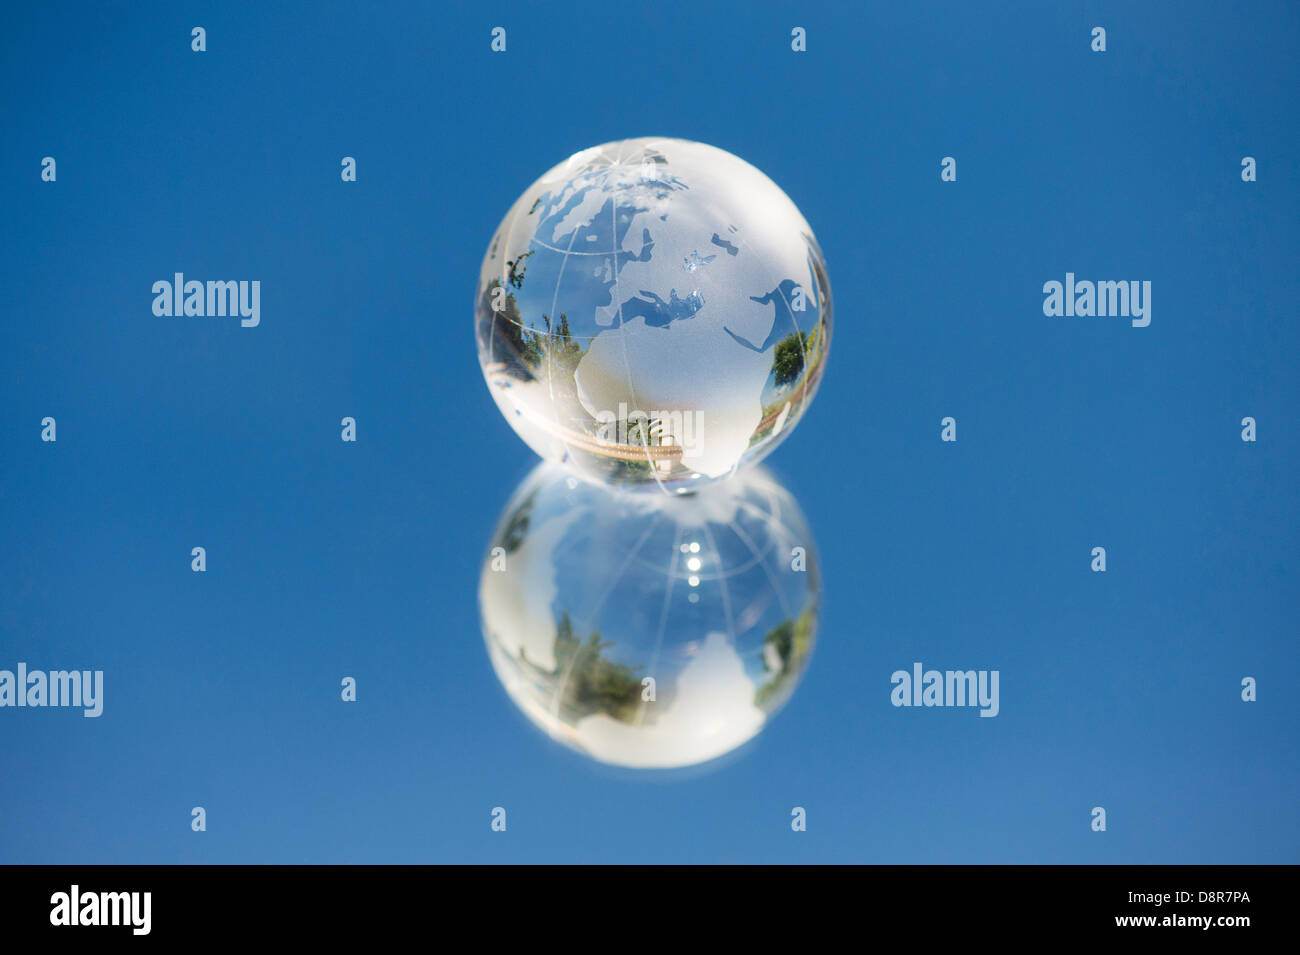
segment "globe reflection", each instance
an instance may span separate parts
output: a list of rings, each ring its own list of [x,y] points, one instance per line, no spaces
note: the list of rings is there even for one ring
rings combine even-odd
[[[815,549],[805,519],[791,495],[760,467],[682,497],[634,494],[577,480],[555,464],[542,464],[523,481],[503,513],[481,572],[479,596],[483,631],[493,667],[511,699],[537,725],[555,739],[599,761],[626,767],[683,767],[716,758],[752,739],[788,698],[808,661],[815,637],[820,600],[820,578]]]

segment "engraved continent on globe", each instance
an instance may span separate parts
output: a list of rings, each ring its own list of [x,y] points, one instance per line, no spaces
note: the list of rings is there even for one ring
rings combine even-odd
[[[492,239],[481,269],[475,318],[480,364],[497,405],[522,439],[545,459],[564,462],[588,479],[615,484],[643,484],[675,492],[691,490],[763,458],[790,432],[813,397],[829,350],[833,308],[823,258],[811,229],[791,200],[762,172],[728,152],[697,142],[653,138],[627,140],[586,149],[547,172],[516,201]]]

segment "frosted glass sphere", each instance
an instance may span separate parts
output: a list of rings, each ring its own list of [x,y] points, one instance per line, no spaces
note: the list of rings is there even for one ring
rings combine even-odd
[[[687,496],[633,494],[578,480],[557,464],[541,464],[520,486],[502,515],[481,570],[479,595],[482,627],[492,666],[512,701],[545,733],[596,760],[625,767],[662,768],[689,766],[723,755],[755,736],[790,694],[808,662],[816,634],[821,592],[816,550],[804,518],[793,498],[760,467]]]
[[[523,193],[502,221],[483,260],[475,307],[479,360],[496,404],[522,439],[545,459],[564,462],[587,478],[606,483],[646,484],[676,493],[719,478],[764,457],[792,430],[814,396],[830,347],[832,304],[823,256],[810,227],[785,193],[759,170],[722,149],[681,139],[628,139],[583,150],[549,171]]]

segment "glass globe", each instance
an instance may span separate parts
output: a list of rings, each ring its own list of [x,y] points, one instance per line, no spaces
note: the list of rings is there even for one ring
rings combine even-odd
[[[546,734],[601,762],[635,768],[683,767],[719,757],[755,736],[789,696],[807,664],[815,640],[821,593],[816,552],[803,516],[791,495],[759,467],[686,496],[632,494],[579,480],[555,464],[542,464],[522,483],[504,511],[481,571],[479,595],[483,633],[493,668],[512,701]]]
[[[587,478],[606,483],[646,484],[677,492],[717,479],[765,456],[791,431],[814,396],[830,346],[832,305],[823,256],[807,222],[790,199],[759,170],[726,151],[694,141],[649,138],[625,140],[583,150],[549,171],[523,194],[505,216],[483,259],[475,310],[479,359],[492,395],[515,431],[544,459],[565,462]]]

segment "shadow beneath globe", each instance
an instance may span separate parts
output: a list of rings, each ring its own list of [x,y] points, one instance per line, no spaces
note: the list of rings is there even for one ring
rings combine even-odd
[[[686,497],[638,494],[580,481],[557,465],[541,464],[522,482],[503,512],[483,563],[479,592],[482,629],[492,666],[512,702],[548,736],[602,764],[639,770],[673,770],[676,779],[684,767],[715,768],[734,759],[788,699],[808,663],[816,636],[821,590],[817,553],[804,517],[793,497],[764,469],[754,468]]]

